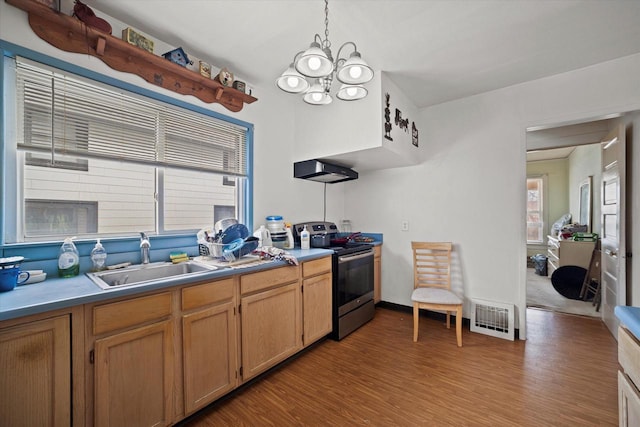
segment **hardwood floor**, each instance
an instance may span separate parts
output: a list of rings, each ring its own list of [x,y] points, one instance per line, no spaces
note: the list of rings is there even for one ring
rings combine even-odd
[[[285,365],[272,371],[251,385],[212,405],[181,424],[189,427],[220,426],[490,426],[614,426],[618,423],[617,400],[617,343],[599,319],[528,309],[528,340],[513,342],[470,332],[467,327],[463,332],[463,348],[456,347],[455,328],[447,330],[442,322],[424,316],[420,320],[420,335],[418,343],[412,343],[412,319],[410,313],[378,308],[374,320],[339,342],[326,340]]]

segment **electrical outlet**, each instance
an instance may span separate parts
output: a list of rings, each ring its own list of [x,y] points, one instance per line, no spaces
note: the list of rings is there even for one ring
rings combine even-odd
[[[401,226],[401,231],[409,231],[409,222],[405,220],[406,221],[402,221]]]

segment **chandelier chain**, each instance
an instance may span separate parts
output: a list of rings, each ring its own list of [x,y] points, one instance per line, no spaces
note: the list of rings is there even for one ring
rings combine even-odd
[[[328,4],[328,0],[325,0],[325,39],[323,44],[324,46],[322,47],[330,48],[331,44],[329,40],[329,31],[328,27],[329,23],[328,15],[329,13]]]

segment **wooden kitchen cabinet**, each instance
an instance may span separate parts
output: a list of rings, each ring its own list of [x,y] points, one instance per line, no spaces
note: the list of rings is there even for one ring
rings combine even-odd
[[[331,257],[328,257],[303,263],[303,279],[302,283],[303,305],[303,343],[305,347],[322,338],[332,331],[332,272]]]
[[[638,388],[640,384],[640,343],[631,332],[621,326],[618,329],[618,358],[621,369],[618,372],[618,389],[619,425],[626,427],[636,426],[640,425],[640,392]]]
[[[0,369],[2,377],[0,384],[0,424],[13,427],[50,426],[71,426],[72,395],[71,384],[71,331],[70,314],[35,321],[31,321],[0,329]]]
[[[189,415],[237,387],[237,330],[235,288],[237,279],[232,278],[209,283],[182,288],[182,327],[183,377],[185,415]]]
[[[374,303],[376,304],[381,301],[381,247],[381,245],[374,246]]]
[[[168,425],[173,422],[174,412],[173,402],[175,389],[174,380],[174,354],[173,323],[171,317],[173,300],[170,291],[112,303],[90,306],[92,331],[96,338],[94,352],[94,413],[93,426],[121,426],[125,425],[146,426],[159,426]]]
[[[242,332],[241,341],[242,379],[245,381],[258,375],[299,351],[302,347],[302,302],[299,267],[287,266],[271,270],[241,276],[240,281],[241,296],[240,303],[241,325]]]

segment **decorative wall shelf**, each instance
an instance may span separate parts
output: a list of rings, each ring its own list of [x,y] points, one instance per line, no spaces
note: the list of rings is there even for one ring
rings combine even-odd
[[[39,37],[54,46],[65,51],[95,56],[115,70],[136,74],[151,83],[169,90],[185,95],[191,95],[207,103],[219,103],[232,112],[240,111],[245,103],[250,104],[258,99],[235,89],[223,85],[217,81],[206,77],[128,43],[113,36],[88,26],[76,18],[56,12],[44,5],[33,0],[4,0],[9,4],[27,12],[30,26]]]

